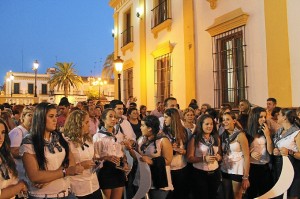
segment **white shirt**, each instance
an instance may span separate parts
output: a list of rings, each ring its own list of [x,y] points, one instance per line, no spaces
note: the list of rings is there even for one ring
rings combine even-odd
[[[239,141],[238,143],[236,138],[235,141],[234,141],[230,143],[230,150],[228,154],[223,155],[223,157],[221,166],[221,170],[226,173],[230,174],[243,175],[244,169],[244,157]]]
[[[28,133],[27,129],[26,129],[21,125],[20,125],[16,127],[9,132],[9,136],[11,143],[11,147],[20,147],[22,140]],[[16,168],[18,172],[18,175],[19,179],[25,179],[25,173],[23,163],[21,158],[19,159],[15,159],[14,157],[14,160],[16,164]]]
[[[99,184],[96,173],[91,173],[91,169],[85,169],[82,174],[73,176],[70,176],[71,189],[75,194],[77,196],[85,196],[91,194],[97,190],[99,189]],[[83,145],[84,149],[83,151],[81,146],[76,147],[71,141],[69,141],[70,151],[73,153],[76,164],[88,160],[92,160],[94,155],[94,146],[92,142],[84,142],[89,146],[84,146]]]
[[[217,161],[216,160],[212,163],[203,162],[193,163],[193,167],[201,170],[208,171],[212,171],[216,170],[219,166]],[[204,144],[200,142],[199,143],[195,149],[195,153],[194,156],[197,157],[202,157],[208,155],[208,151],[209,147]],[[215,155],[218,151],[218,146],[213,146],[214,153]]]
[[[125,119],[124,119],[120,125],[121,127],[120,129],[119,127],[117,134],[116,135],[116,136],[119,142],[121,142],[125,139],[128,139],[136,141],[136,136],[132,128],[132,127],[129,122]],[[114,125],[115,129],[117,129],[117,125]],[[122,134],[121,129],[122,127],[122,129],[123,133]]]
[[[267,150],[267,142],[265,137],[263,136],[259,136],[261,137],[255,137],[250,147],[250,151],[258,152],[258,153],[262,154],[262,155],[260,159],[261,160],[257,160],[250,156],[250,163],[255,164],[263,164],[261,165],[268,163],[270,160],[270,156]]]
[[[53,197],[57,197],[57,194],[61,192],[62,191],[66,191],[66,197],[68,194],[68,189],[70,186],[69,176],[64,178],[60,178],[55,180],[48,183],[47,186],[42,187],[41,189],[34,187],[32,183],[28,183],[28,188],[30,195],[38,197],[44,197],[47,193],[47,197],[51,198]],[[48,147],[44,147],[45,156],[47,160],[46,168],[50,171],[59,169],[61,166],[66,154],[64,149],[62,146],[62,152],[59,152],[57,148],[54,147],[55,154],[50,153]],[[25,153],[31,154],[35,154],[34,148],[32,144],[23,144],[20,148],[20,154],[22,155]],[[27,177],[27,181],[30,182],[30,181]]]
[[[95,150],[95,157],[98,158],[106,156],[111,156],[122,157],[124,156],[123,147],[119,141],[115,141],[114,137],[101,133],[96,133],[93,137],[94,146]]]

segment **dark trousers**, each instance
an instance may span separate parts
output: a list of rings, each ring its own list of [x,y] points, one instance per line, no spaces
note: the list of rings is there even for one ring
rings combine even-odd
[[[193,168],[192,175],[193,173],[193,192],[194,198],[209,199],[216,199],[217,197],[217,192],[221,182],[221,174],[218,168],[214,171],[209,171],[211,172],[201,170],[199,169]]]
[[[181,199],[186,198],[189,193],[188,192],[188,170],[187,166],[183,168],[178,170],[171,170],[171,174],[172,182],[174,189],[174,190],[169,192],[167,198],[168,199]]]
[[[268,164],[261,165],[255,164],[250,164],[250,168],[249,177],[250,186],[247,190],[248,199],[249,198],[255,198],[262,195],[268,191],[269,191],[272,186],[272,177],[270,168]]]

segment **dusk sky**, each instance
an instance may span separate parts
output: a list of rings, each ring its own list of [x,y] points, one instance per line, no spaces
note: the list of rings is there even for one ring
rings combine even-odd
[[[78,74],[84,76],[90,76],[92,71],[93,75],[100,75],[102,67],[107,55],[113,52],[113,39],[111,35],[111,31],[113,27],[113,10],[108,4],[109,0],[0,0],[0,85],[3,85],[5,73],[11,70],[14,72],[33,72],[32,67],[33,61],[37,59],[40,65],[37,73],[45,73],[47,68],[54,66],[56,62],[74,62]]]

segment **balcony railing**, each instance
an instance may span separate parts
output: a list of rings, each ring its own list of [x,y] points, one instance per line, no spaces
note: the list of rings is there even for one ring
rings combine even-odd
[[[133,26],[130,27],[122,32],[121,34],[122,38],[122,46],[120,47],[123,47],[127,45],[128,43],[133,42]]]
[[[152,13],[151,28],[153,28],[162,23],[168,19],[171,19],[171,2],[170,0],[166,0],[162,2],[150,11],[152,11]]]

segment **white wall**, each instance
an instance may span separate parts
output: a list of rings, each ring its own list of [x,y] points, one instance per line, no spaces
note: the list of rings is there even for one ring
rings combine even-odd
[[[299,79],[300,69],[300,53],[299,55],[300,49],[300,22],[299,15],[300,1],[298,0],[289,0],[287,1],[288,21],[289,41],[290,59],[291,70],[292,92],[292,106],[295,107],[299,107],[300,105],[300,83]]]
[[[264,107],[268,96],[266,49],[264,6],[264,1],[260,0],[217,0],[217,8],[214,10],[210,9],[210,4],[206,1],[195,1],[195,8],[196,38],[198,44],[196,57],[197,57],[196,63],[197,69],[197,98],[200,104],[206,102],[214,105],[213,78],[212,42],[209,32],[205,31],[205,30],[214,23],[214,19],[227,13],[239,8],[250,15],[246,27],[246,57],[248,84],[249,88],[248,93],[248,98],[250,102]]]

